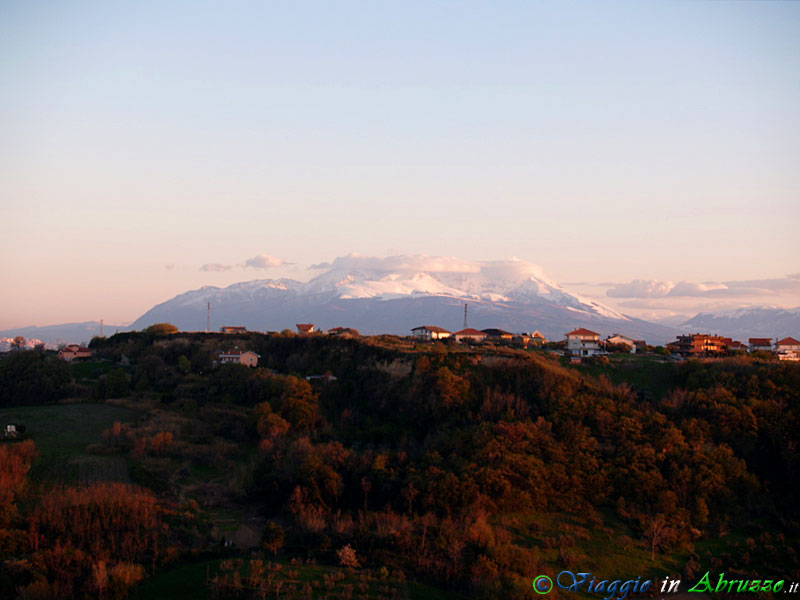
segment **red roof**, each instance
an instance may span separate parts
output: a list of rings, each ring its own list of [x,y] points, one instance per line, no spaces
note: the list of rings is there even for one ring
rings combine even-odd
[[[777,342],[777,345],[781,346],[782,345],[787,345],[791,346],[800,345],[800,341],[797,340],[791,337],[787,337]]]
[[[584,328],[580,328],[566,334],[568,337],[573,335],[578,336],[599,336],[599,334]]]
[[[308,323],[310,324],[296,324],[297,329],[300,331],[305,331],[307,332],[314,328],[314,324]]]
[[[487,335],[483,332],[472,328],[468,328],[457,332],[453,335],[474,336],[476,335],[485,337]]]
[[[766,346],[772,346],[771,338],[749,338],[749,345]]]

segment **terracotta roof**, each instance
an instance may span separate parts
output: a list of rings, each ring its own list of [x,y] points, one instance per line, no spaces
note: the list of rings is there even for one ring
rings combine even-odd
[[[308,323],[310,324],[296,324],[297,329],[300,331],[309,331],[314,328],[314,324]]]
[[[766,346],[772,346],[771,338],[749,338],[749,345]]]
[[[574,335],[579,336],[599,336],[599,334],[590,330],[584,328],[580,328],[565,334],[568,336]]]
[[[436,326],[428,325],[423,325],[425,326],[420,326],[412,329],[412,331],[416,331],[422,329],[426,329],[432,332],[437,333],[451,333],[450,331],[440,327]]]
[[[468,328],[457,332],[453,335],[462,335],[466,336],[469,335],[473,336],[476,335],[485,336],[486,334],[482,332],[472,328]]]
[[[777,342],[777,345],[789,345],[793,346],[796,345],[800,345],[800,341],[797,340],[791,337],[787,337]]]

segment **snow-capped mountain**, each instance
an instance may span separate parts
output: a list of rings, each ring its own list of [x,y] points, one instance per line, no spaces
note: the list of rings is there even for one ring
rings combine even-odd
[[[800,336],[800,307],[791,309],[761,306],[763,307],[749,307],[715,313],[699,313],[681,325],[682,329],[694,332],[704,332],[717,333],[745,341],[750,337],[773,337]]]
[[[435,324],[455,331],[463,326],[464,303],[469,304],[469,326],[482,328],[498,327],[512,331],[540,331],[555,339],[562,339],[565,332],[580,326],[593,328],[603,334],[618,332],[663,342],[672,338],[675,330],[628,317],[603,304],[569,291],[547,278],[539,266],[518,259],[485,262],[467,261],[449,257],[405,256],[379,258],[350,255],[321,266],[322,273],[305,283],[289,279],[248,281],[221,288],[208,286],[182,294],[149,310],[131,325],[136,330],[157,322],[170,322],[185,330],[204,330],[206,325],[207,303],[211,303],[212,329],[218,329],[222,325],[242,325],[254,330],[279,330],[292,327],[299,322],[313,322],[323,329],[335,326],[350,326],[367,333],[389,333],[408,334],[410,329],[421,324]]]

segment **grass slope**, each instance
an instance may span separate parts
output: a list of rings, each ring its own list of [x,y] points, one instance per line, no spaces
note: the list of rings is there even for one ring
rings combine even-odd
[[[130,481],[126,461],[122,456],[97,456],[87,452],[87,446],[101,441],[103,431],[112,426],[115,421],[131,421],[137,419],[138,413],[131,409],[104,404],[70,404],[0,409],[0,424],[13,423],[25,423],[27,436],[34,441],[40,453],[40,458],[31,474],[34,479],[65,481]]]

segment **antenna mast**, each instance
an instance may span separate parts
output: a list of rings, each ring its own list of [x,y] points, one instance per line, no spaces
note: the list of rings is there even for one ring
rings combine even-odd
[[[210,322],[211,308],[211,304],[209,301],[207,304],[207,318],[206,333],[210,333]]]
[[[463,329],[467,329],[468,327],[468,305],[469,304],[465,303],[464,310],[464,324]]]

